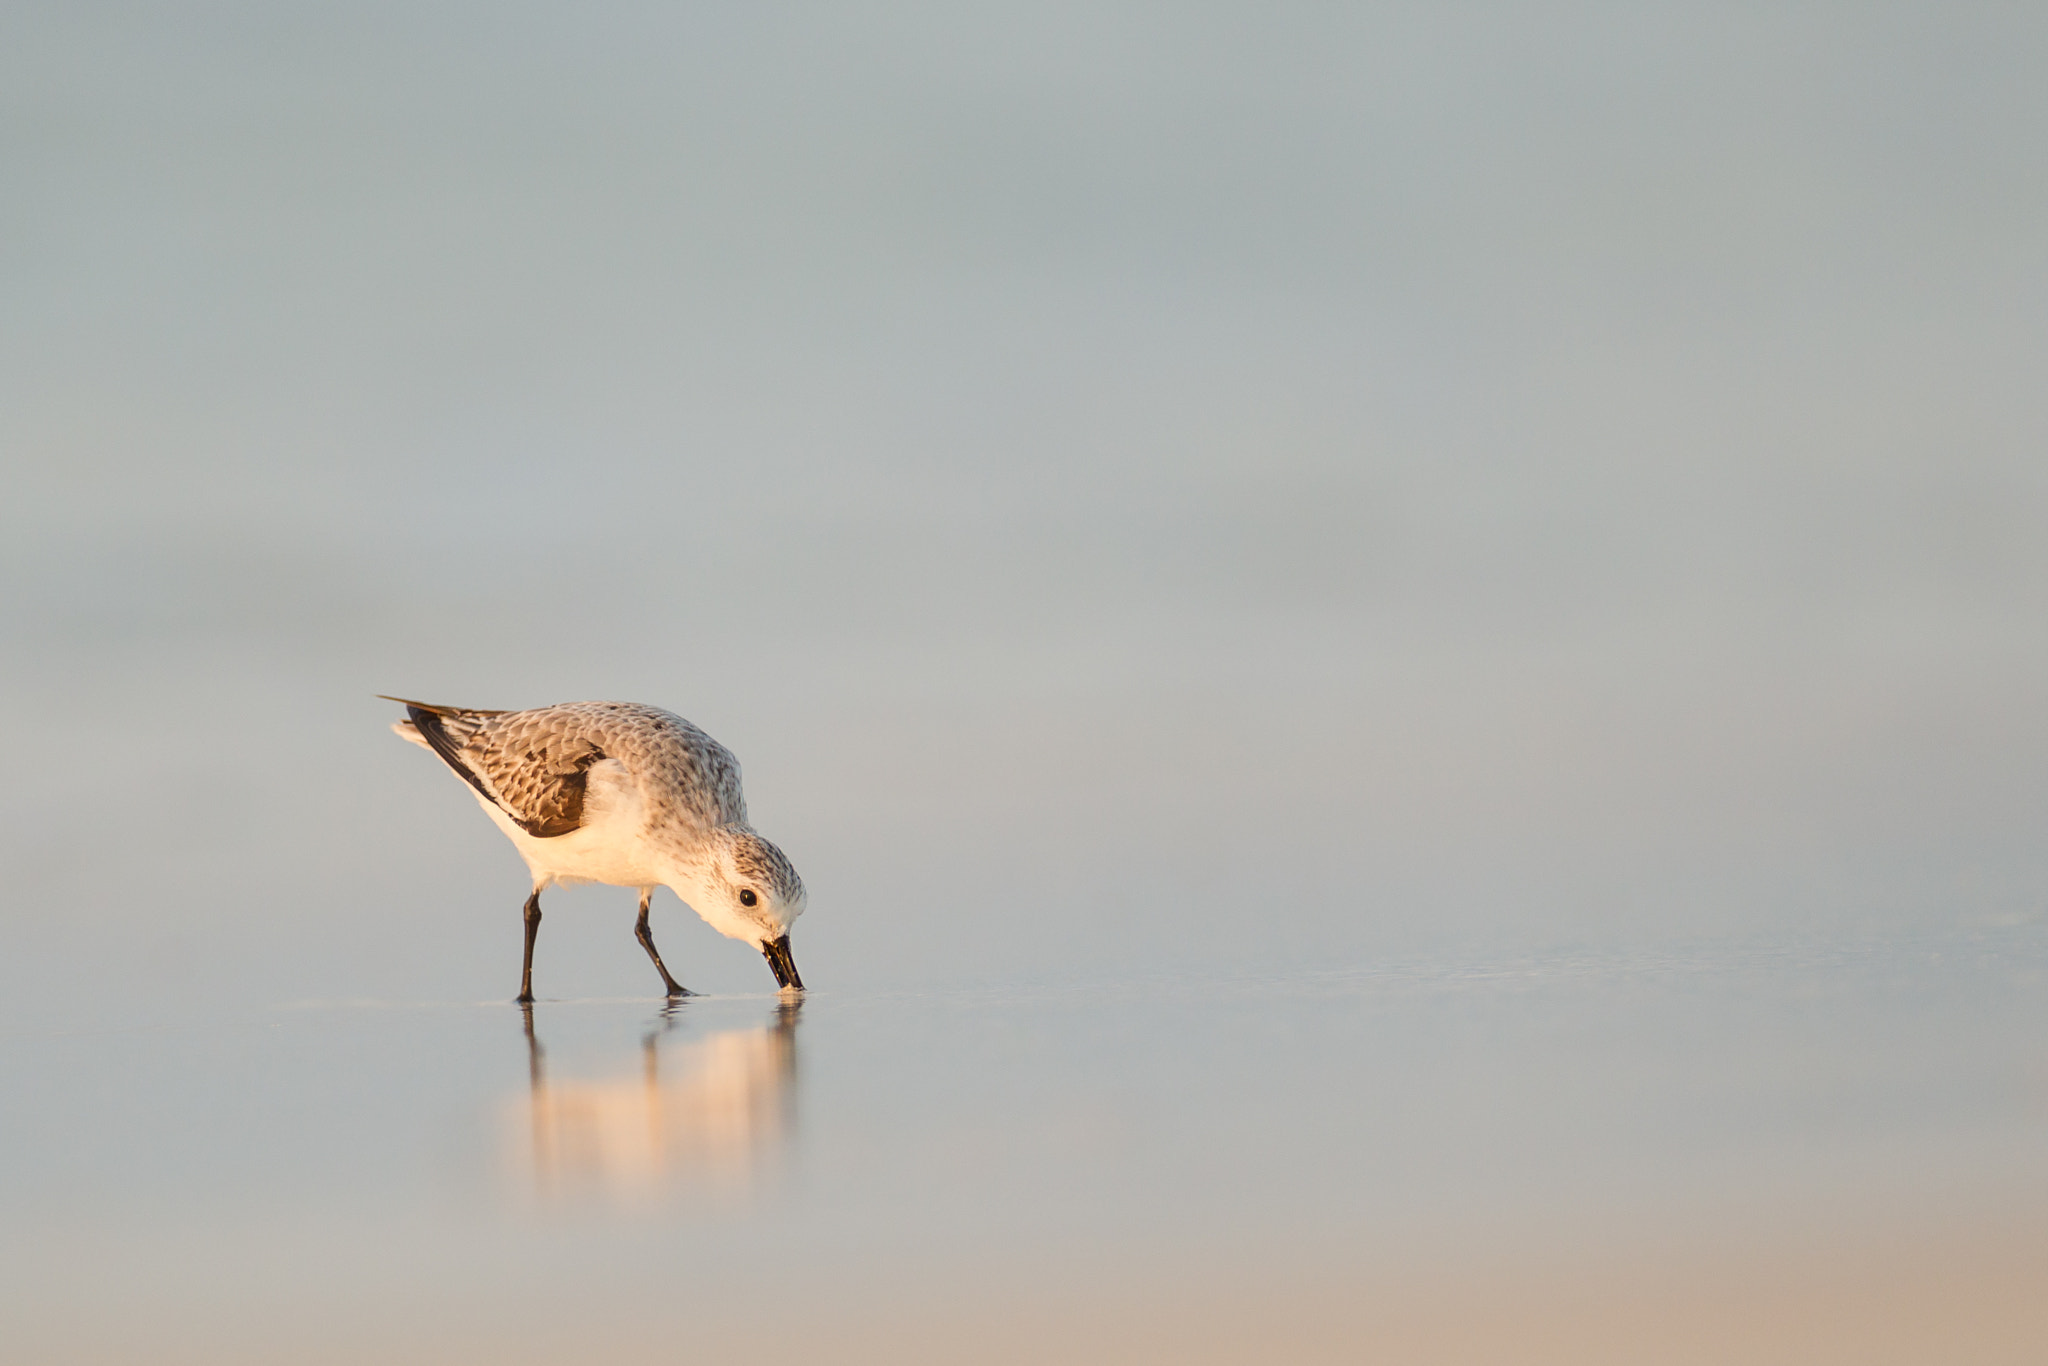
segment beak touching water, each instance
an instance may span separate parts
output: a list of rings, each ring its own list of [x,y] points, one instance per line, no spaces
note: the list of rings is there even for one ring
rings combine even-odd
[[[762,946],[762,951],[781,988],[800,990],[804,989],[790,950],[789,937],[786,933],[779,938]]]

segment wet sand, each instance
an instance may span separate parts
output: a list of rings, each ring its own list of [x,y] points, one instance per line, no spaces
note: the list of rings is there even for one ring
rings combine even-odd
[[[4,1139],[10,1337],[27,1360],[535,1362],[569,1356],[710,1353],[763,1361],[998,1361],[1814,1362],[2035,1361],[2048,1346],[2048,1018],[2041,932],[2024,926],[1830,953],[1770,944],[1424,961],[1290,974],[1160,974],[1135,983],[1044,979],[929,992],[615,1000],[540,1001],[530,1017],[507,1003],[257,1002],[184,1020],[76,1017],[5,1038],[0,1070],[14,1105]]]

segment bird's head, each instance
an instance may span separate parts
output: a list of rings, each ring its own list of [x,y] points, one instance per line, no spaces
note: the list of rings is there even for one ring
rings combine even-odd
[[[790,860],[774,845],[745,826],[733,825],[716,829],[707,842],[707,857],[692,870],[688,885],[674,888],[711,926],[727,936],[754,945],[764,954],[781,988],[801,990],[803,986],[789,949],[789,926],[806,908],[806,891]]]

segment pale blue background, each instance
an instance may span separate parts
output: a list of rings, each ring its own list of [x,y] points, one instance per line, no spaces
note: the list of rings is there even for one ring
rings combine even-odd
[[[2048,18],[2007,5],[15,5],[0,20],[0,689],[7,716],[0,1018],[10,1102],[0,1161],[38,1191],[4,1235],[42,1278],[3,1292],[64,1361],[54,1306],[126,1256],[185,1268],[155,1345],[225,1357],[208,1331],[277,1230],[320,1225],[328,1141],[393,1157],[349,1169],[350,1249],[390,1244],[488,1150],[488,1115],[527,1073],[513,993],[523,870],[456,783],[388,734],[383,692],[496,708],[620,696],[688,714],[741,754],[755,818],[810,884],[797,1112],[840,1115],[790,1140],[807,1185],[774,1225],[828,1277],[857,1129],[915,1172],[946,1096],[914,1039],[935,1038],[1001,1117],[1103,1065],[1136,1153],[1168,1150],[1214,1088],[1266,1088],[1244,1124],[1128,1198],[1146,1210],[1191,1203],[1221,1240],[1318,1238],[1325,1267],[1386,1245],[1359,1209],[1400,1204],[1409,1228],[1461,1228],[1439,1197],[1556,1210],[1580,1175],[1632,1162],[1645,1174],[1602,1227],[1641,1230],[1736,1187],[1820,1192],[1845,1143],[1895,1153],[1841,1179],[1849,1207],[1921,1210],[1943,1170],[1974,1170],[1989,1204],[2039,1202],[2048,746],[2048,465],[2040,364],[2048,334]],[[856,1218],[915,1266],[959,1263],[936,1229],[1018,1256],[1004,1212],[1046,1182],[1128,1233],[1112,1180],[1055,1144],[939,1201]],[[630,939],[631,893],[594,889],[551,899],[537,985],[556,999],[639,997],[652,975]],[[761,994],[767,971],[662,900],[663,952],[694,987]],[[293,1283],[341,1287],[286,1324],[411,1322],[346,1253]],[[1390,1110],[1420,1153],[1475,1153],[1397,1201],[1394,1177],[1343,1159]],[[1661,1128],[1700,1069],[1740,1096],[1711,1162]],[[630,1069],[650,1004],[574,1007],[593,1057]],[[482,1279],[483,1195],[437,1224],[450,1295]],[[346,1106],[318,1087],[270,1139],[242,1111],[328,1067],[367,1070]],[[1180,1031],[1145,1006],[1251,980],[1255,1005]],[[1576,1093],[1589,1127],[1549,1166],[1511,1141]],[[1325,1137],[1226,1200],[1307,1104]],[[1267,1030],[1332,1040],[1314,1063],[1223,1046]],[[692,1028],[753,1027],[766,1002],[708,1005]],[[1843,1132],[1804,1127],[1832,1085],[1849,1089]],[[1506,1095],[1499,1125],[1423,1095]],[[1496,984],[1502,964],[1547,983],[1536,1009]],[[153,1208],[146,1235],[106,1211]]]

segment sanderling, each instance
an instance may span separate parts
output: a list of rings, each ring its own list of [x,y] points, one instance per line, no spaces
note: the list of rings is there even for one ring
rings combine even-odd
[[[653,941],[647,918],[653,887],[667,885],[717,931],[760,948],[784,990],[803,990],[790,950],[788,927],[807,905],[803,884],[785,855],[748,825],[738,762],[730,751],[687,720],[651,706],[612,702],[571,703],[522,711],[491,711],[439,706],[387,697],[408,707],[409,719],[392,726],[401,737],[431,750],[473,788],[486,813],[512,841],[532,871],[533,890],[524,907],[525,947],[519,1002],[530,1002],[533,947],[541,917],[539,893],[552,884],[603,883],[640,889],[637,935],[672,997],[689,994],[669,974]]]

